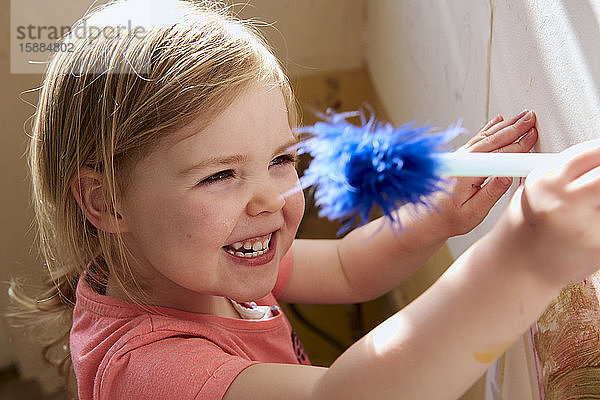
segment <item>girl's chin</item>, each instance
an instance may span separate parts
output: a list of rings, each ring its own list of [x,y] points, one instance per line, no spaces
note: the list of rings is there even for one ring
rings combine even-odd
[[[266,278],[260,282],[254,282],[252,287],[250,287],[250,282],[237,290],[236,293],[232,293],[226,297],[237,302],[248,302],[255,301],[259,299],[263,298],[270,294],[274,288],[276,280],[276,275],[274,279],[270,279]]]

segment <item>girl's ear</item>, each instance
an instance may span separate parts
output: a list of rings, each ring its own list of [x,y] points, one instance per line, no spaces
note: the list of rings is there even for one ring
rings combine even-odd
[[[114,210],[110,204],[107,204],[103,176],[91,168],[83,166],[79,169],[79,173],[73,179],[70,186],[71,191],[86,218],[98,229],[110,233],[124,232],[128,230],[118,210]]]

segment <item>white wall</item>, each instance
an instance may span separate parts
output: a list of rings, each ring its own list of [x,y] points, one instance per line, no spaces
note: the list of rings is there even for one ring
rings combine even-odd
[[[518,1],[505,0],[496,2],[494,12],[494,32],[492,52],[491,112],[516,111],[524,106],[530,107],[537,112],[540,137],[538,150],[543,151],[560,151],[569,146],[584,140],[600,137],[600,109],[599,88],[600,72],[599,31],[600,0],[583,1],[523,0]]]
[[[488,3],[480,0],[467,0],[458,2],[410,0],[379,0],[367,2],[367,46],[366,51],[367,63],[374,83],[394,123],[399,124],[414,119],[420,123],[433,123],[443,128],[461,118],[466,128],[473,131],[478,129],[486,118],[487,106],[488,45],[490,32],[490,12]]]

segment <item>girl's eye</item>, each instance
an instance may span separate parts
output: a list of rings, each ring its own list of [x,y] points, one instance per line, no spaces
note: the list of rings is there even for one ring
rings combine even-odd
[[[277,157],[272,161],[270,165],[276,165],[287,164],[292,163],[290,164],[295,164],[297,160],[297,156],[294,154],[286,154]]]
[[[234,171],[232,170],[225,170],[216,173],[206,178],[199,182],[199,185],[204,185],[214,183],[228,179],[234,177]]]

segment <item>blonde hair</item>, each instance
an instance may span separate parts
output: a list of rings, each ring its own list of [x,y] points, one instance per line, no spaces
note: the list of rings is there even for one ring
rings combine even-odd
[[[103,27],[109,24],[127,26],[129,20],[143,27],[144,35],[100,35],[84,38],[70,36],[63,38],[75,51],[56,52],[47,68],[35,117],[28,157],[33,187],[33,200],[42,257],[48,272],[44,292],[36,299],[29,298],[13,283],[9,294],[20,306],[18,316],[40,326],[55,321],[64,328],[47,339],[44,349],[44,358],[58,367],[65,378],[72,372],[67,346],[77,283],[82,273],[87,273],[92,284],[105,285],[110,274],[126,292],[137,284],[133,272],[128,266],[121,236],[96,229],[85,217],[71,192],[70,185],[81,167],[87,166],[101,173],[105,182],[107,207],[115,211],[118,194],[123,192],[127,182],[127,172],[135,162],[153,149],[170,132],[201,116],[209,123],[246,86],[258,80],[271,82],[282,89],[288,105],[290,125],[296,124],[296,107],[289,83],[278,62],[254,28],[230,15],[222,5],[188,0],[121,0],[108,3],[73,25]],[[59,357],[51,357],[55,348],[67,350]]]

